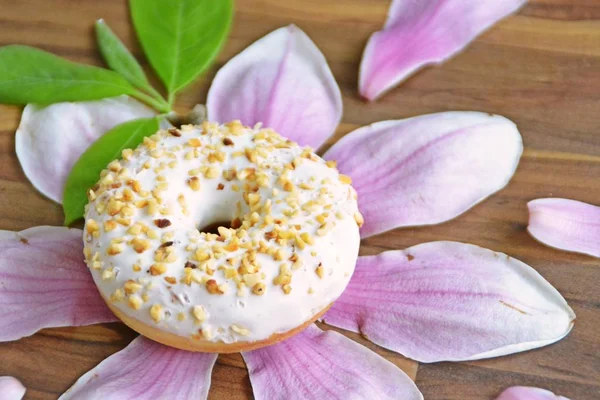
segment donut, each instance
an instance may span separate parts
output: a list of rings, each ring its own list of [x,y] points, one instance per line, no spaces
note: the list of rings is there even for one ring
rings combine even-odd
[[[112,161],[101,174],[99,182],[88,192],[83,239],[86,263],[101,294],[112,311],[126,324],[144,336],[169,346],[192,351],[229,353],[250,350],[275,343],[297,333],[320,317],[345,289],[353,273],[360,243],[359,228],[364,220],[357,207],[357,196],[349,177],[339,173],[334,162],[325,161],[308,148],[304,148],[273,131],[260,126],[248,127],[235,121],[222,125],[210,122],[162,130],[144,140],[136,149],[122,150],[122,159]]]

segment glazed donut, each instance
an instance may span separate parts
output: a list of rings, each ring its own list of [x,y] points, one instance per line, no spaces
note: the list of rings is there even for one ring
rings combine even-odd
[[[125,149],[120,160],[112,161],[102,173],[99,181],[88,193],[89,202],[85,210],[84,255],[98,289],[109,306],[122,321],[143,335],[170,346],[192,351],[213,352],[239,352],[269,345],[293,335],[316,320],[343,292],[353,272],[360,242],[359,227],[363,221],[350,178],[339,173],[334,162],[325,162],[309,148],[304,148],[259,125],[249,128],[236,121],[223,125],[206,122],[201,125],[163,130],[148,138],[135,150]]]

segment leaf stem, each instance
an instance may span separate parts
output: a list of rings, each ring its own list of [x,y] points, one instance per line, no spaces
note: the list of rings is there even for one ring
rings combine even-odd
[[[175,92],[173,92],[169,91],[168,96],[168,100],[167,100],[169,107],[172,107],[174,103],[175,99]]]
[[[171,111],[169,104],[165,102],[162,98],[156,99],[140,91],[136,91],[132,93],[131,92],[131,96],[151,106],[160,112],[167,113]]]
[[[147,93],[163,104],[168,104],[160,93],[150,85],[148,85],[144,88],[146,93]]]

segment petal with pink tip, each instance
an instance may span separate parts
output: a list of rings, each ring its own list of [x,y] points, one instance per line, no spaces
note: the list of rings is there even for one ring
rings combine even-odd
[[[242,354],[247,365],[255,399],[337,399],[341,400],[352,399],[387,399],[422,400],[423,398],[413,381],[401,370],[393,364],[359,344],[334,331],[322,331],[313,324],[301,333],[281,343]]]
[[[337,160],[340,171],[351,176],[354,188],[358,191],[359,207],[365,218],[365,224],[361,231],[362,238],[398,227],[441,223],[459,215],[506,185],[516,170],[523,148],[521,137],[514,123],[504,117],[475,112],[446,112],[415,117],[403,120],[379,122],[353,131],[338,142],[324,155],[326,159]]]
[[[163,345],[140,336],[135,339],[124,349],[112,355],[80,378],[59,400],[81,399],[92,400],[132,399],[141,400],[176,399],[206,399],[210,387],[212,370],[218,355],[214,353],[201,353],[185,351]]]
[[[556,198],[547,198],[532,201],[528,203],[529,215],[528,231],[535,239],[547,245],[558,249],[591,255],[600,258],[600,207],[573,200]]]
[[[453,361],[472,360],[500,356],[548,345],[565,337],[573,326],[575,315],[561,295],[531,267],[506,255],[471,245],[453,242],[433,242],[412,247],[402,251],[389,251],[376,256],[360,257],[352,279],[345,291],[323,318],[325,323],[362,334],[375,343],[421,362]]]
[[[61,203],[63,194],[64,185],[73,165],[85,150],[104,133],[120,123],[133,119],[153,116],[154,112],[144,105],[126,96],[95,101],[71,103],[58,103],[47,106],[42,106],[30,104],[25,107],[16,134],[16,153],[26,176],[37,190],[52,200]]]
[[[116,321],[117,319],[106,306],[94,283],[91,275],[84,262],[82,230],[47,226],[33,228],[20,232],[0,231],[0,341],[11,341],[30,335],[43,328],[69,326],[77,326]]]
[[[530,387],[511,387],[502,392],[496,400],[570,400],[567,398],[562,396],[558,396],[551,392],[547,390],[538,388]]]
[[[13,377],[9,376],[0,376],[0,399],[5,400],[19,400],[23,398],[27,389],[22,385],[20,381]]]
[[[362,96],[372,101],[391,89],[419,69],[427,65],[441,63],[462,50],[479,35],[500,20],[518,10],[527,0],[482,1],[478,0],[443,0],[421,1],[393,0],[384,29],[371,35],[364,51],[360,67],[359,82],[359,91]]]
[[[334,132],[341,118],[342,112],[341,93],[322,53],[304,32],[293,24],[276,30],[257,41],[227,63],[216,75],[209,92],[207,101],[208,119],[216,121],[225,122],[238,119],[248,126],[261,122],[266,127],[272,128],[284,136],[301,144],[317,148]]]

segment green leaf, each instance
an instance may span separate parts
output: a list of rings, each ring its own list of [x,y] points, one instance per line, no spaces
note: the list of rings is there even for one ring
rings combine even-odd
[[[169,98],[172,99],[174,93],[181,89],[193,80],[209,66],[216,56],[227,36],[231,23],[233,12],[232,0],[130,0],[130,6],[134,25],[143,48],[152,66],[162,80],[169,92]]]
[[[129,148],[135,148],[143,141],[144,137],[152,135],[159,130],[159,122],[157,118],[148,118],[129,121],[115,127],[103,135],[84,152],[73,167],[67,180],[63,197],[63,208],[65,216],[65,225],[69,225],[83,216],[85,206],[88,202],[87,191],[96,184],[100,178],[100,173],[113,159],[120,159],[122,150]]]
[[[38,49],[20,45],[8,45],[0,48],[0,103],[11,104],[25,104],[30,103],[47,104],[66,101],[76,101],[93,100],[125,94],[131,94],[135,91],[134,87],[118,74],[112,71],[93,66],[75,63]]]
[[[146,89],[151,88],[142,68],[134,57],[116,35],[102,19],[96,21],[95,28],[98,44],[104,59],[109,67],[120,74],[137,88]]]

